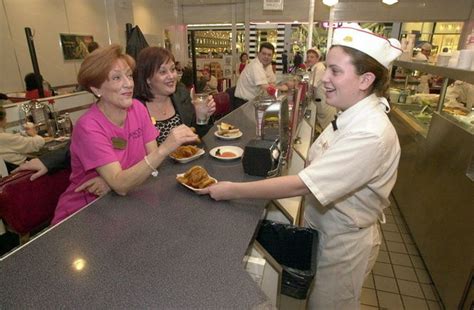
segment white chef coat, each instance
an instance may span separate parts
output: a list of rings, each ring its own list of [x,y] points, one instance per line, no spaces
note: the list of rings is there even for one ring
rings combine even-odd
[[[467,109],[470,110],[474,107],[474,85],[466,82],[457,80],[453,84],[448,87],[446,95],[447,99],[452,101],[457,102],[464,104]],[[456,106],[449,102],[444,105],[447,106]]]
[[[259,93],[260,89],[260,85],[271,84],[276,84],[276,77],[274,73],[271,64],[264,68],[262,64],[257,57],[247,64],[241,74],[237,82],[235,94],[236,97],[247,100],[251,100],[255,98]]]
[[[419,52],[415,55],[413,59],[417,61],[428,61],[428,57],[422,53],[420,52],[422,51]]]
[[[389,195],[395,183],[400,155],[400,148],[396,131],[385,113],[390,108],[385,98],[379,98],[372,94],[340,114],[337,120],[337,131],[328,126],[311,147],[309,157],[310,165],[300,172],[299,176],[313,194],[306,196],[305,203],[305,225],[320,231],[318,261],[315,284],[312,289],[309,304],[309,309],[359,309],[360,295],[364,278],[370,271],[377,255],[380,242],[380,234],[377,220],[383,218],[383,209],[389,206]]]
[[[333,119],[337,112],[336,108],[326,104],[326,99],[324,91],[322,84],[322,78],[326,69],[324,64],[322,62],[318,62],[311,67],[310,79],[309,79],[312,90],[314,94],[316,109],[316,122],[320,125],[322,129],[326,128]]]
[[[45,140],[41,136],[37,135],[32,137],[29,136],[25,137],[20,134],[16,134],[5,132],[4,128],[0,128],[0,156],[7,162],[12,163],[18,165],[24,162],[27,158],[26,154],[39,151],[41,147],[45,144]]]

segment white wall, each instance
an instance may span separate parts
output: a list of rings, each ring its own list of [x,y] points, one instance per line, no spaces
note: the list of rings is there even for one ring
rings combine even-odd
[[[163,46],[164,42],[164,30],[167,26],[175,24],[176,20],[173,13],[173,5],[172,1],[168,1],[160,0],[156,1],[150,0],[133,0],[133,11],[134,19],[145,36],[149,45]]]
[[[84,34],[94,35],[94,40],[101,45],[116,43],[125,44],[125,23],[133,23],[132,0],[80,0],[2,0],[3,6],[0,10],[0,38],[2,43],[0,49],[0,92],[24,91],[23,77],[30,72],[34,72],[28,48],[24,27],[31,27],[34,37],[34,43],[40,71],[43,77],[53,85],[62,85],[76,83],[76,77],[81,61],[64,61],[60,41],[59,33]]]

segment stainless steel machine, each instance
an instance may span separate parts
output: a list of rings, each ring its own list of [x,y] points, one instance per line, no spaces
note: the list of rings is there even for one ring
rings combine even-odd
[[[290,135],[289,120],[288,99],[285,95],[278,98],[265,98],[254,100],[256,123],[256,138],[252,140],[246,145],[242,161],[245,173],[252,175],[270,177],[278,175],[287,152],[289,143],[289,133]]]

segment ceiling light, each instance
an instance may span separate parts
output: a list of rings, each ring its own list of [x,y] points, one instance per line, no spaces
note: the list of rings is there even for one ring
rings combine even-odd
[[[328,6],[334,6],[334,5],[338,4],[339,0],[323,0],[323,4],[327,5]]]
[[[382,2],[388,5],[392,5],[398,2],[398,0],[382,0]]]

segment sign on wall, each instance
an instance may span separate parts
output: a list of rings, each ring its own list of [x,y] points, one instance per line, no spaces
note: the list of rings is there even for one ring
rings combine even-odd
[[[283,11],[284,1],[285,0],[264,0],[263,5],[263,9],[266,10],[276,10]]]
[[[88,47],[87,49],[88,44],[94,41],[92,35],[87,35],[65,34],[60,34],[60,38],[63,54],[64,60],[80,60],[85,58],[88,54]]]

